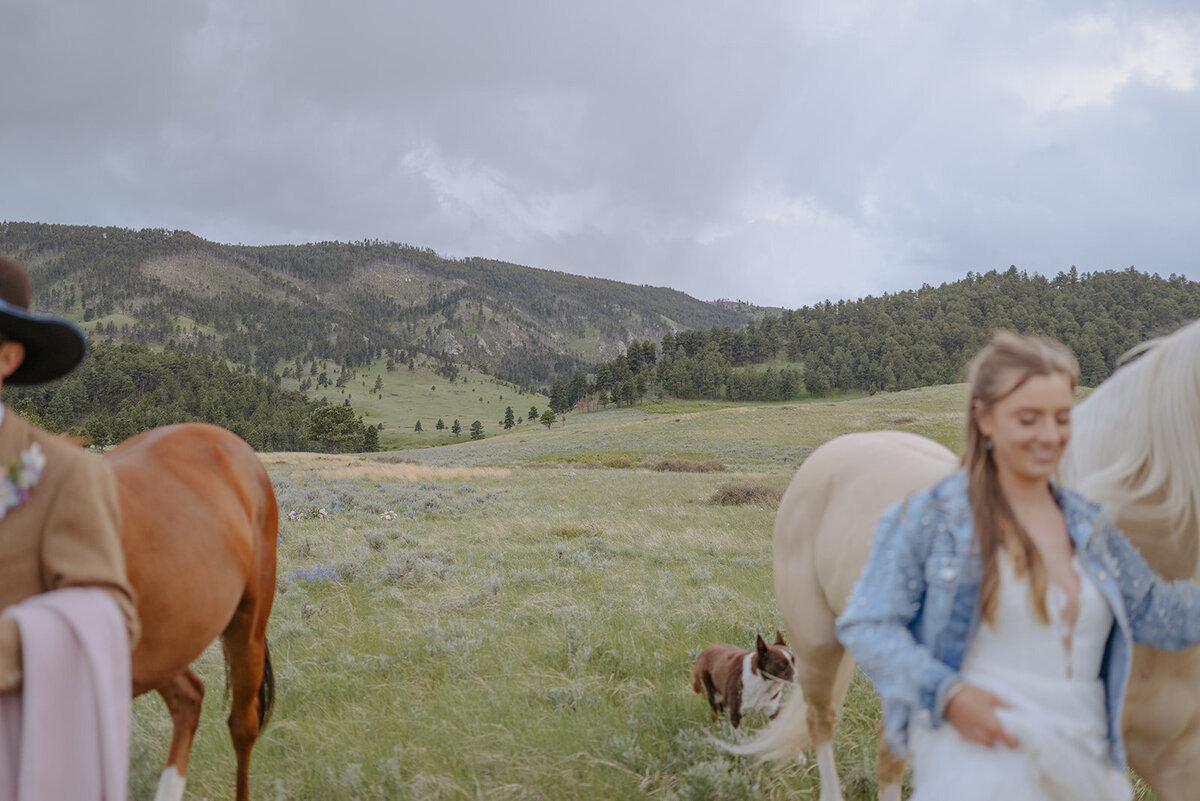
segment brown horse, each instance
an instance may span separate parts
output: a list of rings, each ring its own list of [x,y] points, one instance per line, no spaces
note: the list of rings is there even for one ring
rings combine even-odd
[[[188,423],[151,430],[125,441],[105,457],[115,473],[123,521],[123,539],[129,577],[136,593],[143,634],[132,654],[133,695],[155,689],[163,698],[173,719],[173,738],[155,801],[182,800],[187,766],[204,693],[204,682],[188,667],[218,636],[222,638],[233,702],[228,722],[236,756],[236,799],[247,800],[250,752],[273,703],[274,683],[265,631],[275,592],[278,513],[272,484],[257,455],[243,440],[226,430],[212,425]]]

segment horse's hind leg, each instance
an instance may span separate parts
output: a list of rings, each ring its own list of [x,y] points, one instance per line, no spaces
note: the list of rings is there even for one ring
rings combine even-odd
[[[844,648],[834,640],[832,644],[827,644],[806,655],[804,672],[798,663],[797,678],[801,685],[807,707],[807,724],[816,755],[820,784],[820,801],[843,801],[834,755],[833,742],[838,708],[841,704],[853,672],[854,662],[845,656]]]
[[[884,738],[884,725],[881,720],[878,727],[877,769],[878,789],[878,801],[901,801],[902,780],[906,764],[906,759],[895,754]]]
[[[155,801],[182,801],[191,748],[198,724],[205,687],[201,679],[189,668],[174,677],[168,684],[155,688],[166,704],[172,720],[173,732],[167,763],[156,791]]]
[[[244,601],[223,636],[232,695],[232,702],[228,723],[236,757],[236,801],[247,801],[249,794],[249,769],[251,750],[269,714],[274,692],[273,675],[265,634],[269,603],[266,610],[259,610],[253,601]]]

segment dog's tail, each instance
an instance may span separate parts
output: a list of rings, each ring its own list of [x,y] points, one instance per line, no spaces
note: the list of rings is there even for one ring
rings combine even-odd
[[[807,705],[800,689],[796,687],[777,716],[746,743],[731,743],[717,741],[722,748],[732,753],[756,757],[763,761],[773,761],[779,763],[802,762],[805,749],[809,747],[811,739],[807,723]]]

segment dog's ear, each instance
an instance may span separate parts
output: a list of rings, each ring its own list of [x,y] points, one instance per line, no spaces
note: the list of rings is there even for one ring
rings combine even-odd
[[[777,628],[776,635],[775,645],[779,645],[781,646],[786,644],[783,636],[781,632]]]
[[[761,655],[765,655],[768,649],[766,644],[761,635],[762,634],[756,634],[756,648],[757,652]]]

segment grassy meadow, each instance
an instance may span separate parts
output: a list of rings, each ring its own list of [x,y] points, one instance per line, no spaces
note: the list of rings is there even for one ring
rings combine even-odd
[[[706,702],[689,688],[691,664],[702,646],[721,641],[749,647],[757,631],[768,635],[782,625],[773,599],[771,503],[721,505],[713,500],[725,487],[749,484],[781,491],[810,450],[843,431],[894,427],[926,434],[958,449],[965,389],[959,385],[830,402],[776,405],[667,404],[568,416],[565,426],[527,428],[462,444],[367,455],[263,454],[281,509],[277,596],[269,630],[277,684],[274,715],[254,751],[250,786],[256,799],[755,799],[816,799],[818,794],[815,764],[777,769],[727,755],[712,742],[742,738],[766,722],[751,716],[736,733],[725,718],[711,723]],[[195,666],[209,686],[188,777],[188,798],[232,799],[234,760],[224,721],[228,711],[220,649],[214,645]],[[874,799],[876,696],[860,674],[850,691],[836,745],[844,792],[851,801]],[[157,695],[135,699],[131,798],[152,798],[170,738],[170,719]],[[653,469],[672,459],[677,470]],[[679,472],[703,464],[708,472]]]
[[[546,408],[548,397],[527,392],[510,383],[468,368],[460,368],[459,375],[453,382],[435,372],[422,355],[414,361],[413,371],[403,364],[388,372],[384,358],[356,370],[353,378],[341,387],[334,386],[342,368],[332,361],[319,363],[318,370],[326,373],[331,384],[323,387],[312,386],[306,393],[309,397],[339,404],[348,399],[366,424],[383,424],[384,428],[379,432],[381,449],[434,447],[468,441],[470,425],[476,420],[481,421],[486,437],[502,433],[506,407],[512,406],[515,418],[522,418],[519,430],[546,429],[525,419],[531,406],[536,406],[539,414]],[[301,381],[290,377],[280,382],[285,389],[298,389]],[[461,433],[456,437],[450,430],[455,418],[461,423]],[[438,418],[443,420],[446,429],[436,430]],[[379,392],[374,391],[377,377],[382,385]],[[419,433],[414,430],[418,419],[423,427]]]

